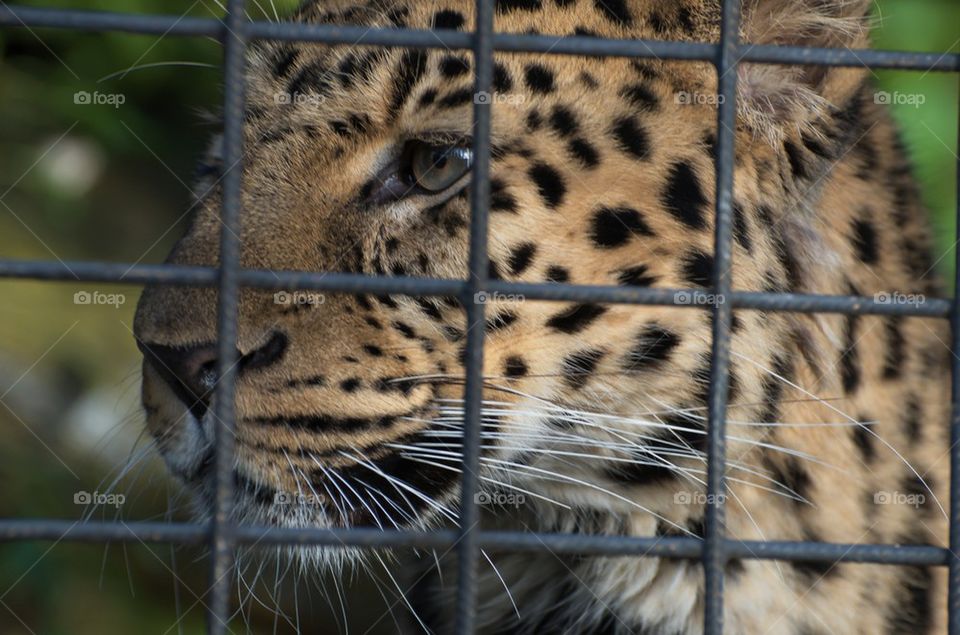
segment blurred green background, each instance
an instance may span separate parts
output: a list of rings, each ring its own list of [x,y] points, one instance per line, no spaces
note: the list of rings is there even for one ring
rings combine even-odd
[[[183,228],[193,164],[212,130],[203,113],[216,111],[220,95],[220,46],[213,40],[10,29],[0,31],[0,258],[160,262]],[[74,503],[75,492],[104,490],[139,440],[141,419],[137,405],[139,367],[130,329],[139,288],[122,286],[0,281],[0,488],[0,516],[80,518],[84,508]],[[200,550],[135,545],[119,546],[20,543],[0,545],[0,635],[22,634],[202,633],[206,567]],[[956,181],[958,77],[936,73],[876,71],[880,89],[924,96],[923,105],[895,105],[935,229],[938,263],[944,276],[952,275]],[[960,50],[960,4],[952,0],[879,0],[874,41],[879,48],[941,52]],[[141,519],[185,518],[185,505],[153,456],[139,462],[117,489],[128,496],[121,517]],[[53,0],[25,2],[29,5],[200,16],[219,15],[221,8],[215,0]],[[338,632],[327,604],[316,584],[305,584],[299,601],[303,632]],[[378,594],[364,590],[351,632],[397,632],[390,615],[383,617]],[[235,632],[274,633],[274,617],[254,601],[250,617],[235,621]],[[117,293],[116,306],[75,305],[75,292]],[[123,105],[74,103],[80,91],[103,96],[123,95]],[[292,616],[296,609],[288,589],[281,604]],[[295,3],[272,0],[280,16]],[[279,618],[276,632],[294,632],[293,626]],[[271,588],[276,573],[269,568],[262,577]],[[269,0],[259,0],[268,16],[275,15]],[[270,588],[256,591],[268,606]],[[259,15],[257,0],[249,1],[254,16]],[[112,518],[116,512],[111,508],[97,517]]]

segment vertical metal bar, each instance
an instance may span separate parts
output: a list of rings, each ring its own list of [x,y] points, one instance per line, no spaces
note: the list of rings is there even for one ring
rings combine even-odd
[[[219,635],[228,631],[230,584],[235,554],[234,545],[227,531],[234,499],[233,465],[235,450],[235,372],[237,349],[238,298],[239,292],[240,222],[245,78],[244,73],[246,40],[244,0],[228,0],[222,36],[224,47],[224,78],[225,86],[224,111],[223,163],[229,167],[223,178],[218,296],[218,382],[216,387],[213,422],[215,429],[215,495],[214,512],[211,524],[212,558],[208,620],[208,633]]]
[[[960,249],[955,245],[955,271],[953,309],[951,317],[952,336],[951,341],[952,354],[951,365],[951,459],[950,492],[950,517],[949,540],[951,557],[949,562],[948,591],[948,635],[960,635],[960,559],[957,555],[960,548],[960,356],[960,288]],[[957,162],[957,197],[956,236],[960,241],[960,158]],[[960,148],[960,123],[958,123],[958,148]]]
[[[483,289],[488,277],[488,206],[490,195],[489,171],[491,138],[491,99],[478,99],[481,94],[490,95],[493,76],[493,0],[477,0],[474,51],[475,78],[474,121],[474,161],[471,186],[471,220],[468,288],[463,299],[466,309],[468,333],[465,369],[466,374],[461,505],[457,610],[457,634],[471,635],[476,629],[477,563],[479,552],[474,530],[479,518],[479,510],[475,500],[478,484],[481,425],[480,416],[481,412],[485,307],[476,294]]]
[[[708,635],[719,635],[723,629],[723,589],[726,558],[723,530],[724,521],[725,423],[729,378],[730,335],[732,307],[726,300],[731,290],[732,204],[736,118],[737,62],[736,56],[740,18],[740,0],[724,0],[722,8],[721,43],[716,63],[720,101],[718,119],[716,169],[716,217],[715,221],[713,289],[716,301],[712,310],[712,357],[708,406],[707,451],[707,493],[703,561],[705,573],[705,597],[704,632]]]

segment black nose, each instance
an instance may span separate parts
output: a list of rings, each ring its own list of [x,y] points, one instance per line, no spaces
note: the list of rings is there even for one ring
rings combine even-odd
[[[217,370],[218,351],[215,343],[178,347],[150,344],[138,342],[138,346],[146,359],[196,418],[201,419],[207,410],[218,379]],[[239,360],[237,366],[238,373],[268,366],[280,360],[287,346],[287,337],[281,333],[275,333],[265,345],[244,355],[237,354]]]
[[[202,418],[209,405],[210,396],[216,384],[217,378],[217,348],[215,344],[207,344],[185,347],[175,347],[140,343],[139,347],[145,358],[198,420]]]

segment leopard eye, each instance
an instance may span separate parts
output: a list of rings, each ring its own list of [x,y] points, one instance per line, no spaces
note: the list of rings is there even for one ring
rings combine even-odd
[[[443,191],[455,184],[472,168],[473,154],[471,149],[459,146],[442,146],[419,142],[414,142],[408,150],[405,169],[411,181],[424,190],[434,193]]]

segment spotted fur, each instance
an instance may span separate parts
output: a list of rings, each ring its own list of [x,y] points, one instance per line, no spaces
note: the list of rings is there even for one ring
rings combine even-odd
[[[487,297],[486,324],[465,324],[462,299],[330,294],[285,304],[271,291],[247,289],[240,296],[237,414],[237,519],[286,526],[436,526],[456,519],[465,334],[485,328],[483,487],[526,498],[522,506],[486,506],[484,524],[509,529],[639,536],[701,536],[703,527],[704,438],[710,343],[710,316],[700,309],[606,305]],[[496,53],[490,219],[490,277],[512,281],[684,288],[709,286],[712,274],[716,78],[706,63]],[[728,418],[727,534],[740,539],[944,545],[948,458],[944,324],[923,318],[735,312]],[[258,42],[248,58],[241,262],[248,268],[455,278],[467,277],[469,178],[441,194],[381,200],[375,196],[405,140],[437,136],[467,145],[472,134],[473,59],[466,53]],[[924,215],[902,143],[861,70],[744,65],[740,66],[734,207],[733,286],[742,290],[859,295],[936,294]],[[543,553],[494,556],[481,562],[479,618],[483,633],[701,633],[704,575],[696,562],[633,557],[577,557]],[[944,633],[944,571],[917,567],[741,560],[728,565],[725,612],[729,633]],[[135,332],[146,353],[142,394],[150,429],[173,472],[208,502],[212,418],[205,394],[188,404],[162,360],[216,341],[216,293],[210,289],[150,287],[139,304]],[[715,0],[497,0],[497,31],[717,42],[719,3]],[[866,0],[745,0],[743,38],[751,43],[866,47]],[[474,23],[472,0],[340,2],[306,2],[293,19],[300,22],[465,30]],[[181,265],[218,265],[221,160],[215,143],[198,189],[199,212],[168,260]],[[452,632],[452,570],[441,578],[430,557],[410,598],[421,624],[437,633]],[[281,492],[313,493],[313,505],[277,505]],[[301,549],[300,556],[319,564],[338,561],[322,550]]]

